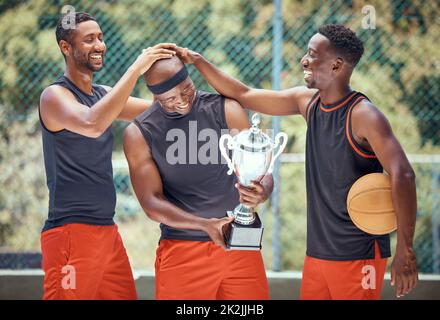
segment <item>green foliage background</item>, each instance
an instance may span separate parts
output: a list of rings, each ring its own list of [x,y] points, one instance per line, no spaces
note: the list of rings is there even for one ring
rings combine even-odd
[[[440,75],[439,71],[440,31],[438,20],[440,6],[437,0],[340,1],[284,0],[282,4],[283,22],[282,89],[303,83],[299,60],[305,52],[309,38],[316,32],[319,25],[326,23],[342,23],[357,31],[364,42],[366,51],[352,79],[352,88],[363,92],[384,112],[407,153],[436,155],[440,154]],[[39,233],[47,213],[47,194],[41,148],[41,138],[37,107],[41,91],[63,73],[64,63],[55,40],[54,28],[65,1],[18,1],[0,1],[0,252],[39,251]],[[273,24],[274,6],[270,0],[230,0],[218,1],[156,0],[142,1],[120,0],[116,1],[71,1],[67,3],[79,11],[87,11],[96,17],[104,33],[107,49],[104,69],[95,75],[95,83],[113,85],[144,48],[160,42],[173,42],[200,52],[226,72],[252,86],[271,89]],[[304,163],[284,163],[281,168],[281,265],[284,270],[301,269],[305,250],[306,217]],[[158,226],[146,218],[133,195],[126,168],[115,168],[115,181],[118,191],[117,217],[122,235],[134,268],[152,268],[159,233]],[[439,190],[433,188],[433,175],[440,165],[429,163],[415,164],[418,189],[418,219],[416,246],[422,271],[433,272],[432,252],[439,248],[432,248],[432,215],[436,209]],[[281,129],[289,134],[288,153],[304,153],[306,125],[301,117],[292,116],[282,118]],[[270,202],[261,209],[266,224],[264,253],[267,269],[272,267],[272,220]],[[367,5],[373,6],[376,14],[376,29],[362,29],[362,22],[366,16],[361,10]],[[121,150],[121,135],[126,123],[118,123],[114,125],[116,139],[114,160],[125,161]],[[195,70],[190,68],[192,77],[199,89],[212,90]],[[150,98],[150,94],[139,80],[133,95]],[[270,127],[270,118],[265,116],[265,126]]]

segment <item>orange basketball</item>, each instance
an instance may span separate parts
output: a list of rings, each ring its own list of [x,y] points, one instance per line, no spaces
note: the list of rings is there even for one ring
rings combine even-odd
[[[397,226],[396,216],[392,201],[391,190],[391,182],[389,176],[381,173],[372,173],[361,177],[353,184],[349,191],[347,198],[347,208],[351,219],[357,227],[367,233],[377,235],[387,234],[395,230]]]

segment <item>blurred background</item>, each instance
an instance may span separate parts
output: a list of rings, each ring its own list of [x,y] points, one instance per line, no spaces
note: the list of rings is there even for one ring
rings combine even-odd
[[[85,11],[95,16],[103,31],[107,49],[104,67],[95,77],[95,83],[114,85],[143,48],[162,42],[173,42],[200,52],[227,73],[254,87],[281,89],[303,84],[303,74],[299,61],[306,51],[308,41],[322,23],[341,23],[355,30],[365,44],[365,53],[352,77],[352,88],[366,94],[388,117],[416,172],[418,204],[415,245],[420,273],[440,274],[439,180],[440,174],[440,3],[436,0],[307,1],[303,0],[213,0],[83,1],[12,1],[0,1],[0,269],[20,269],[41,268],[39,235],[47,215],[48,197],[43,161],[41,135],[37,109],[40,92],[63,73],[64,61],[55,40],[55,25],[66,3],[77,11]],[[289,136],[289,142],[278,166],[277,187],[271,200],[259,208],[265,227],[263,250],[267,271],[301,271],[305,254],[306,210],[304,159],[306,125],[302,117],[295,116],[279,118],[264,116],[265,128],[285,131]],[[153,270],[156,246],[160,235],[158,224],[148,219],[140,207],[132,190],[121,142],[122,132],[128,123],[121,122],[114,125],[115,140],[113,159],[115,184],[118,198],[116,217],[133,269]],[[191,65],[190,73],[199,89],[213,91]],[[132,95],[148,98],[152,96],[140,80]]]

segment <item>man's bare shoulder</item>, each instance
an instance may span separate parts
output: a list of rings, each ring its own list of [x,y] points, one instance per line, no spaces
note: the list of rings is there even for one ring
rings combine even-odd
[[[225,112],[226,120],[227,124],[230,129],[237,129],[241,130],[249,128],[249,121],[245,110],[241,104],[235,100],[229,98],[225,98]]]
[[[66,88],[60,85],[54,84],[45,88],[42,92],[40,96],[40,106],[50,105],[64,99],[75,100],[75,98],[73,94]]]
[[[143,135],[140,129],[136,124],[132,122],[128,125],[124,131],[123,136],[123,146],[124,152],[128,160],[143,159],[147,159],[151,158],[150,148]]]
[[[242,105],[237,101],[233,99],[229,98],[225,98],[225,108],[226,108],[231,111],[234,111],[239,112],[244,111],[244,109]]]
[[[132,122],[125,128],[123,136],[124,138],[124,146],[127,142],[127,144],[137,143],[136,142],[143,138],[142,134],[139,128],[136,124]]]
[[[374,134],[385,136],[390,134],[392,130],[389,122],[385,115],[371,102],[365,99],[359,102],[353,109],[351,118],[352,130],[355,135],[360,138],[365,138]]]
[[[384,114],[380,111],[378,107],[368,100],[365,99],[361,101],[353,108],[352,115],[352,119],[355,121],[359,120],[368,123],[379,121],[386,121],[386,118]]]

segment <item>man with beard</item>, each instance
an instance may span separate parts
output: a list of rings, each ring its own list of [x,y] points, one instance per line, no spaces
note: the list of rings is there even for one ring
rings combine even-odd
[[[93,84],[93,74],[102,68],[106,47],[100,27],[94,18],[86,13],[73,13],[60,19],[56,28],[56,38],[66,64],[65,74],[42,92],[39,106],[45,166],[49,193],[49,213],[41,235],[44,277],[44,299],[137,299],[136,290],[128,258],[116,225],[113,220],[116,200],[111,161],[113,144],[112,123],[115,119],[131,120],[151,105],[149,101],[129,97],[139,77],[157,60],[172,57],[174,44],[163,44],[144,50],[116,84],[113,88]],[[65,28],[63,22],[67,19],[75,20],[74,28]]]
[[[400,297],[410,292],[417,284],[417,267],[413,244],[416,216],[416,198],[415,175],[403,150],[393,133],[388,120],[365,95],[350,88],[350,78],[364,51],[362,42],[353,31],[341,25],[322,25],[309,42],[306,54],[301,60],[306,86],[299,86],[279,91],[254,89],[223,73],[197,53],[178,47],[177,52],[185,62],[192,63],[218,92],[237,101],[250,109],[273,115],[300,115],[307,121],[306,159],[307,215],[307,250],[304,265],[301,292],[301,299],[379,299],[387,261],[391,254],[390,249],[389,235],[376,236],[363,232],[354,225],[347,212],[346,201],[349,189],[358,178],[369,173],[386,171],[391,177],[393,203],[397,216],[397,240],[396,251],[391,268],[391,283],[396,285],[396,295]],[[364,284],[365,266],[370,266],[371,271],[369,285]]]

